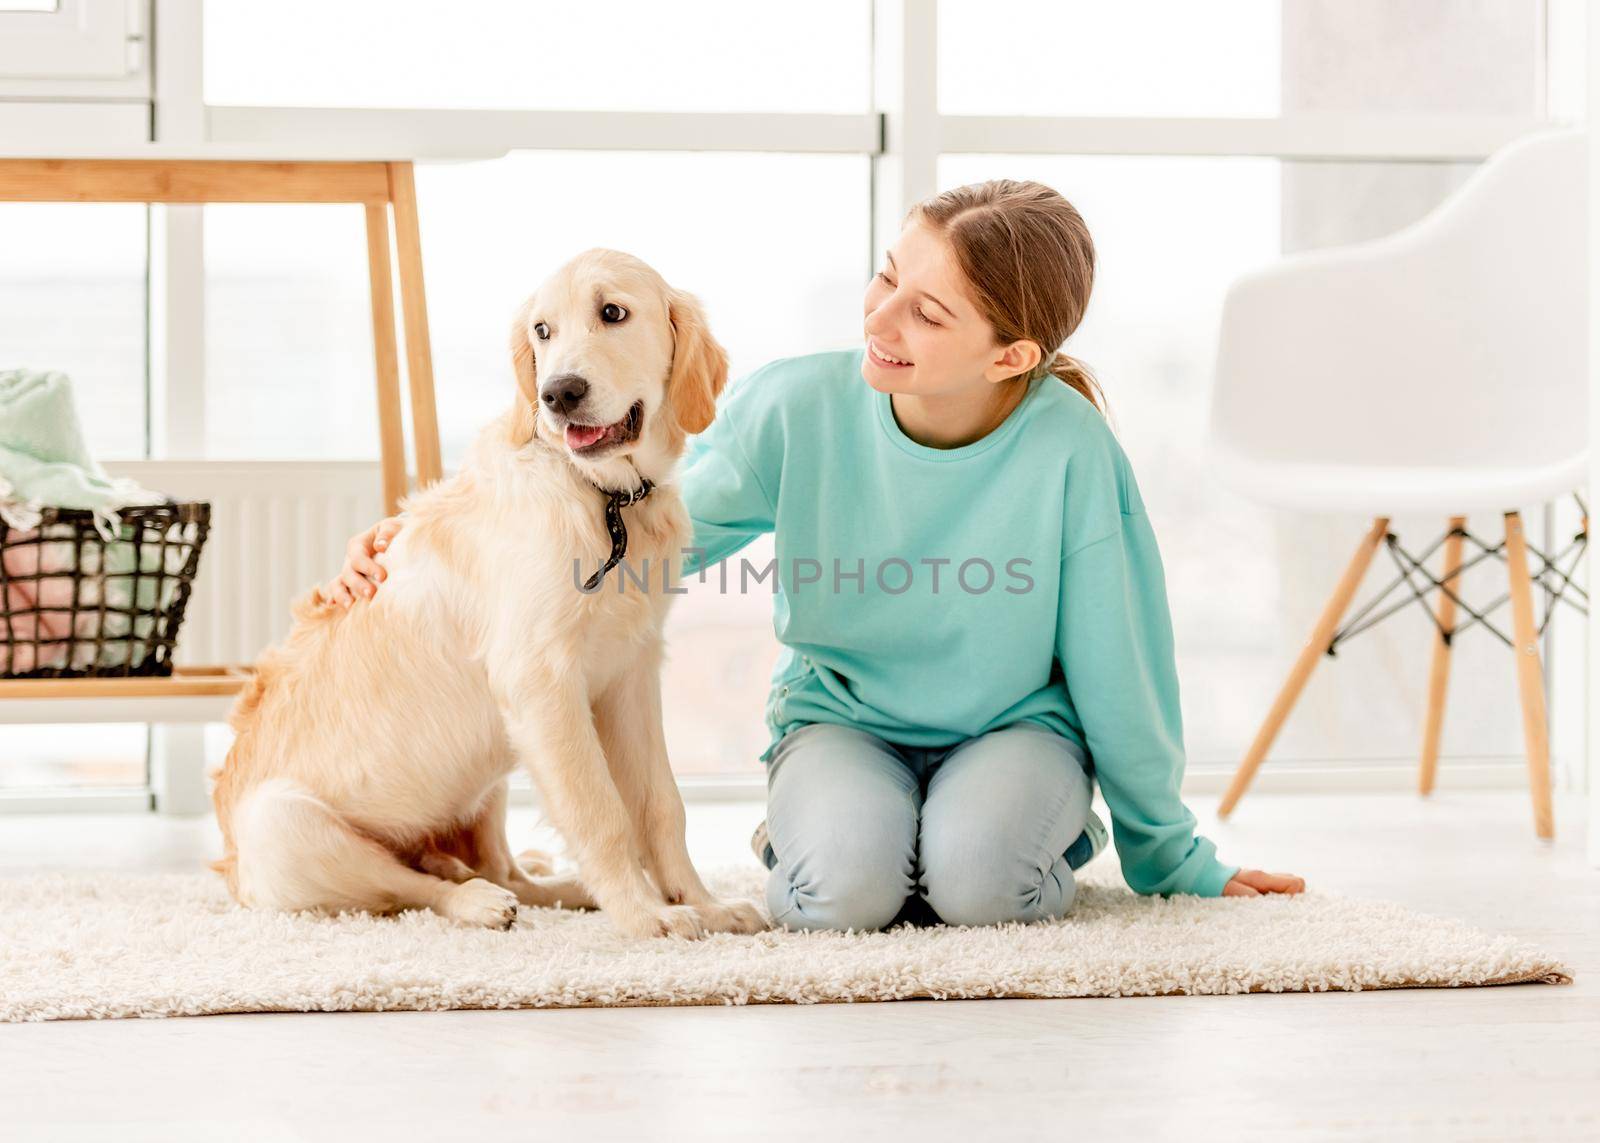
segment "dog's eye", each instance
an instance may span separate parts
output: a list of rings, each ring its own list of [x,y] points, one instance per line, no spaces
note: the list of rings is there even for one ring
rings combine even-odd
[[[541,340],[549,340],[550,332],[548,325],[543,322],[538,322],[533,326],[536,336]]]
[[[600,312],[603,321],[607,323],[620,323],[629,315],[623,307],[614,303],[607,303],[602,308]]]

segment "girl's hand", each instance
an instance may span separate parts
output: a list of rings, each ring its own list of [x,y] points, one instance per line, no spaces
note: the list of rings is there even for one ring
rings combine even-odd
[[[1272,893],[1297,894],[1305,889],[1304,879],[1294,875],[1269,873],[1258,870],[1241,869],[1239,873],[1226,884],[1223,891],[1223,896],[1254,896]]]
[[[357,597],[370,598],[375,594],[378,585],[386,576],[386,569],[376,562],[375,556],[388,548],[393,538],[401,529],[404,522],[402,516],[384,518],[371,528],[351,538],[347,546],[346,560],[338,576],[319,589],[324,599],[338,602],[347,608],[352,605]]]

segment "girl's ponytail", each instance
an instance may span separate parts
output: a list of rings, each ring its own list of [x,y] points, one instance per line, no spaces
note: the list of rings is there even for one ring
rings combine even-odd
[[[1052,359],[1048,359],[1044,371],[1078,391],[1103,415],[1107,415],[1107,405],[1102,387],[1088,367],[1081,361],[1064,353],[1057,352]]]

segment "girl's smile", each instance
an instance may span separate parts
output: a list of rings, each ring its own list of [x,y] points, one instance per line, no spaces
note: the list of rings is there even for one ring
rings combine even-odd
[[[879,368],[891,371],[910,367],[914,363],[904,360],[900,360],[884,352],[874,340],[869,338],[868,343],[868,360]]]

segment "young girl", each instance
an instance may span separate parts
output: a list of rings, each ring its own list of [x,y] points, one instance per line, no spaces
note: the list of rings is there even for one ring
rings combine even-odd
[[[727,388],[712,426],[693,439],[679,479],[696,534],[684,575],[705,570],[771,530],[777,555],[776,634],[784,646],[767,706],[768,820],[753,841],[770,871],[766,901],[777,925],[874,930],[901,920],[983,924],[1059,918],[1074,904],[1076,871],[1106,845],[1106,829],[1090,808],[1093,778],[1101,782],[1126,883],[1140,894],[1248,895],[1301,892],[1302,878],[1224,865],[1178,795],[1185,757],[1170,618],[1158,546],[1128,459],[1105,419],[1092,376],[1058,348],[1080,323],[1091,293],[1095,251],[1081,215],[1060,194],[1038,183],[998,180],[948,191],[916,205],[865,296],[864,348],[777,360]],[[323,591],[347,604],[372,595],[385,572],[373,559],[403,522],[392,517],[352,540],[345,568]],[[766,570],[740,561],[727,580]]]

